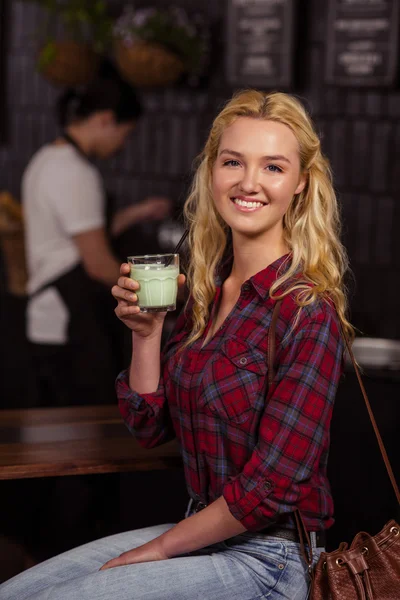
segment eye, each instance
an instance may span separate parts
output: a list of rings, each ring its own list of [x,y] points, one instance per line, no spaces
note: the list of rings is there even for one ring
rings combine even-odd
[[[233,167],[240,166],[240,165],[239,161],[233,159],[229,159],[229,160],[223,162],[223,166],[231,166]]]
[[[282,169],[279,166],[275,165],[268,165],[267,168],[270,172],[282,173]]]

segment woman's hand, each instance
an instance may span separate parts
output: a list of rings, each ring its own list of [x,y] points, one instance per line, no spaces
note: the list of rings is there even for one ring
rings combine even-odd
[[[118,557],[109,561],[102,566],[100,570],[104,570],[115,567],[128,565],[137,563],[158,561],[161,560],[167,560],[168,556],[165,555],[159,542],[159,537],[150,542],[139,547],[123,553]]]
[[[120,268],[120,276],[118,280],[117,285],[112,288],[111,292],[118,304],[114,312],[120,320],[129,328],[138,335],[142,337],[149,337],[162,326],[167,312],[157,313],[145,313],[141,312],[137,303],[138,298],[135,292],[139,287],[139,283],[129,277],[130,272],[130,268],[127,263],[123,263]],[[181,274],[178,278],[178,285],[182,287],[185,281],[185,276]]]

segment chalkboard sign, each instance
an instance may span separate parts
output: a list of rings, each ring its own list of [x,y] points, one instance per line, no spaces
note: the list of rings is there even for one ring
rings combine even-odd
[[[236,86],[250,86],[266,88],[275,87],[289,87],[292,82],[293,58],[293,48],[294,0],[227,0],[227,17],[226,64],[227,78],[230,83]]]
[[[351,86],[390,86],[396,81],[398,62],[399,8],[399,0],[330,0],[329,4],[326,67],[326,79],[328,83]]]

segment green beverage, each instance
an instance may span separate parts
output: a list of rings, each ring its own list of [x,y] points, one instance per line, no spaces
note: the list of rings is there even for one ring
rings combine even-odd
[[[136,292],[138,299],[138,304],[142,312],[158,312],[175,310],[178,285],[177,283],[179,272],[179,259],[178,255],[154,255],[156,256],[128,257],[131,269],[130,273],[130,277],[138,282],[141,287]]]

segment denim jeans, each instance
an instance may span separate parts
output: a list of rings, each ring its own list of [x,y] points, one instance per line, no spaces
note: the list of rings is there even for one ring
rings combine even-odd
[[[306,566],[300,554],[299,544],[281,539],[247,532],[190,554],[163,561],[136,564],[99,571],[100,567],[107,561],[130,549],[141,545],[160,535],[173,525],[166,524],[119,534],[88,543],[37,565],[0,585],[0,600],[257,600],[306,600],[308,596],[309,582]],[[313,549],[315,561],[323,549]]]

